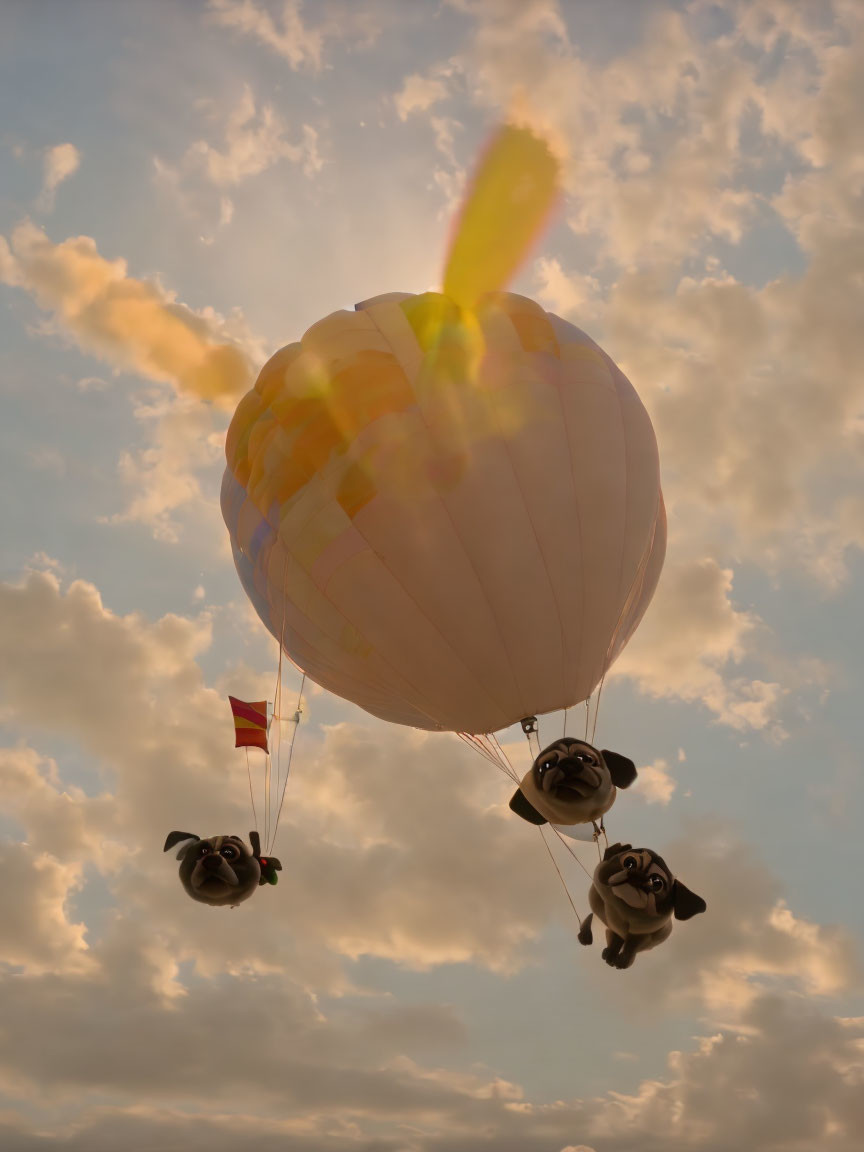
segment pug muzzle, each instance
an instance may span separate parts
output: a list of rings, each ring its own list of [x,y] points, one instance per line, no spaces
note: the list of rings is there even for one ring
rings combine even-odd
[[[648,950],[663,942],[672,933],[672,919],[686,920],[706,910],[706,902],[676,879],[661,856],[651,850],[618,843],[609,847],[595,870],[589,896],[592,913],[583,921],[578,938],[585,945],[593,943],[592,920],[594,914],[605,924],[607,945],[601,956],[611,967],[626,968],[632,965],[638,952]]]
[[[637,772],[633,760],[608,750],[599,750],[583,740],[565,737],[545,748],[535,760],[510,802],[511,809],[528,822],[541,825],[547,822],[564,826],[598,821],[612,807],[618,788],[628,788],[636,778]]]
[[[180,863],[179,876],[185,890],[192,899],[213,906],[236,906],[248,899],[263,882],[276,883],[275,873],[281,869],[281,863],[273,857],[261,858],[257,832],[250,834],[251,848],[239,837],[228,835],[202,839],[195,835],[176,831],[169,834],[164,847],[164,852],[183,842],[177,856]]]

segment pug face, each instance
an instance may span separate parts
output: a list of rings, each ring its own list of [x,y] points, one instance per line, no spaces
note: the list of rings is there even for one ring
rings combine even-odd
[[[511,800],[510,807],[529,822],[540,824],[548,822],[565,826],[599,820],[615,801],[617,787],[627,788],[637,778],[635,764],[625,757],[607,750],[600,751],[585,741],[566,736],[544,749],[536,759],[531,770],[521,782],[519,790]]]
[[[591,919],[596,914],[606,927],[607,944],[602,957],[611,966],[625,969],[633,963],[637,953],[653,948],[667,939],[672,930],[672,919],[686,920],[706,910],[706,902],[674,877],[662,857],[651,850],[618,843],[609,847],[595,871],[589,897],[592,913],[582,923],[578,939],[584,944],[592,943]]]
[[[705,901],[687,888],[674,877],[662,857],[651,850],[618,843],[608,848],[595,871],[593,885],[606,909],[610,918],[629,927],[630,931],[642,932],[655,930],[671,919],[686,920],[706,910]],[[608,926],[619,930],[604,914],[600,916]]]
[[[241,838],[229,835],[200,839],[196,837],[177,854],[180,862],[179,875],[184,888],[192,899],[213,906],[235,906],[246,900],[255,892],[261,880],[261,868],[257,858]],[[166,850],[174,844],[166,844]]]
[[[599,864],[595,870],[594,883],[601,891],[607,901],[616,900],[650,918],[661,922],[670,918],[674,910],[674,898],[675,880],[662,858],[648,849],[634,849],[627,846],[615,845],[621,850]]]

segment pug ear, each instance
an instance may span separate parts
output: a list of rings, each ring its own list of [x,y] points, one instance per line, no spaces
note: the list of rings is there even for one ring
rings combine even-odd
[[[540,814],[529,801],[521,789],[518,789],[511,798],[509,806],[515,813],[525,820],[535,825],[542,825],[548,823],[547,819]]]
[[[625,756],[603,749],[601,753],[610,773],[613,784],[618,788],[626,789],[634,782],[637,776],[637,770],[634,762]]]
[[[178,831],[173,831],[168,834],[163,850],[164,852],[169,850],[181,842],[190,840],[196,842],[201,838],[195,834]]]
[[[673,903],[674,917],[679,920],[686,920],[698,914],[705,912],[707,908],[705,900],[691,891],[677,879],[674,883]]]
[[[612,858],[620,853],[631,849],[633,847],[628,843],[617,843],[607,847],[604,853],[603,860],[605,861]]]
[[[249,833],[249,839],[252,853],[255,858],[260,858],[260,837],[258,831],[256,830]]]

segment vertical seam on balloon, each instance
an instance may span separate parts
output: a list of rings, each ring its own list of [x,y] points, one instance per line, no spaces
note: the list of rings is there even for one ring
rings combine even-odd
[[[620,380],[616,378],[615,372],[623,375],[608,355],[604,353],[605,359],[615,385],[615,393],[618,404],[621,429],[625,479],[623,509],[623,524],[621,534],[621,544],[619,566],[619,573],[616,586],[616,603],[620,603],[627,535],[626,531],[629,514],[629,494],[630,480],[629,457],[629,445],[624,416],[620,385]],[[601,671],[601,680],[605,678],[608,668],[607,664],[608,656],[608,651]],[[613,634],[618,625],[624,608],[623,603],[619,609]]]
[[[392,693],[417,715],[424,716],[434,723],[438,723],[424,709],[410,700],[399,690]],[[340,607],[333,602],[323,589],[316,585],[316,589],[332,607],[339,617],[356,629],[360,635],[364,634]],[[382,662],[389,667],[420,697],[420,692],[411,682],[409,678],[403,674],[379,653],[377,653]],[[279,541],[280,531],[280,525],[273,525],[269,519],[269,515],[265,514],[262,519],[266,521],[270,527],[274,542]],[[325,665],[333,666],[332,661],[319,651],[318,646],[307,640],[306,644],[313,649]],[[268,563],[262,574],[266,590],[271,586]],[[268,598],[265,590],[264,596],[268,609],[268,618],[273,619]],[[303,617],[315,628],[319,628],[304,612]],[[315,511],[311,513],[306,522],[312,518],[320,510],[316,507]],[[281,596],[284,601],[284,581],[281,588]],[[290,554],[287,546],[283,545],[286,549],[286,554]],[[356,676],[350,678],[356,681]],[[268,403],[267,410],[271,409]],[[248,492],[245,498],[249,499]]]
[[[521,482],[515,463],[506,440],[500,432],[500,421],[497,406],[493,402],[492,406],[499,428],[499,438],[511,467],[515,482],[525,508],[526,514],[549,585],[559,626],[558,631],[562,665],[562,679],[566,694],[566,641],[560,607],[549,567]],[[515,333],[521,346],[522,342],[517,329],[508,312],[506,319]],[[525,703],[525,716],[530,714],[535,707],[529,703]]]
[[[317,592],[330,604],[339,617],[354,628],[365,639],[369,642],[364,633],[348,615],[343,608],[336,604],[328,594],[326,590],[313,581]],[[376,648],[376,654],[380,660],[396,674],[398,678],[408,685],[408,687],[420,697],[422,695],[417,687],[411,682],[410,678],[393,665],[392,662],[385,657]],[[425,717],[434,723],[438,723],[435,719],[421,707],[414,703],[399,690],[391,692],[414,712]],[[375,551],[371,548],[360,530],[353,524],[354,528],[363,539],[370,551],[381,562]],[[315,512],[311,513],[304,523],[308,523],[320,509],[316,508]],[[278,541],[279,535],[279,528],[274,528],[274,535]],[[387,694],[391,693],[390,687],[384,684],[384,688]],[[304,613],[304,617],[315,627],[314,622],[309,619]],[[332,666],[332,662],[325,657],[325,661]],[[331,574],[331,578],[339,569],[338,568]],[[282,545],[286,548],[286,553],[290,554],[286,545]],[[284,595],[284,584],[283,586],[283,597]],[[356,679],[356,677],[351,677],[351,679]]]
[[[563,389],[567,381],[563,360],[561,363],[561,371],[556,391],[562,416],[562,422],[570,463],[570,469],[577,523],[580,561],[584,561],[585,552],[579,487],[576,480],[575,463],[566,406],[565,407]],[[576,657],[576,666],[578,670],[584,645],[585,581],[584,575],[579,579],[580,601],[580,608],[578,616],[580,629]],[[567,697],[565,673],[565,697]],[[571,703],[579,703],[578,700]]]
[[[394,581],[402,590],[407,598],[414,606],[419,614],[438,635],[444,647],[451,651],[458,662],[468,675],[478,686],[480,691],[494,708],[502,715],[506,715],[506,711],[499,702],[488,690],[481,679],[479,673],[469,666],[435,622],[430,618],[417,601],[408,591],[402,582],[388,569],[388,573]],[[376,319],[371,308],[364,312],[372,321],[375,327],[387,343],[391,355],[400,368],[407,382],[416,396],[411,380]],[[392,669],[421,699],[423,695],[410,678],[380,652],[376,648],[376,653],[383,663]],[[326,589],[316,584],[318,591],[351,626],[357,629],[358,633],[366,639],[366,635],[343,610],[332,599],[327,593]],[[399,692],[393,693],[416,712],[439,726],[441,722],[418,705],[414,704]],[[360,529],[354,520],[353,527],[365,542],[369,551],[382,566],[386,567],[382,558]],[[454,533],[464,549],[464,544],[445,505],[443,506],[452,526]],[[343,565],[339,565],[330,575],[328,579],[328,585],[333,578]],[[479,586],[482,595],[483,591],[482,584],[477,576]],[[418,409],[422,420],[423,416],[418,404]],[[501,644],[506,653],[506,645]],[[471,563],[472,571],[476,571]]]
[[[511,654],[497,615],[486,593],[470,552],[455,522],[442,494],[436,490],[436,496],[447,519],[450,523],[455,537],[459,542],[469,566],[475,578],[482,597],[487,606],[491,620],[498,634],[500,644],[506,658],[516,691],[519,692],[519,680],[516,675]],[[417,400],[417,411],[431,440],[431,432],[418,398],[415,386],[407,372],[406,377]],[[376,318],[370,308],[368,314],[376,328],[386,340],[386,335],[380,327]],[[505,716],[507,711],[501,707],[497,700],[486,692],[487,696]],[[394,350],[393,354],[405,371],[398,356]]]
[[[401,580],[388,568],[380,554],[354,521],[354,528],[364,541],[369,552],[384,569],[402,591],[421,617],[439,637],[445,647],[450,651],[472,680],[476,681],[481,691],[495,708],[502,712],[500,704],[488,691],[479,679],[478,674],[465,661],[435,622],[428,616],[414,596],[412,596]],[[421,697],[421,691],[412,682],[410,678],[376,648],[376,653],[382,661],[390,667]],[[337,606],[327,592],[327,588],[316,584],[318,590],[365,639],[365,634],[341,608]],[[347,560],[338,565],[330,574],[327,581],[328,586],[337,573],[352,560]],[[416,710],[440,726],[440,721],[416,705]],[[400,699],[406,699],[400,695]]]

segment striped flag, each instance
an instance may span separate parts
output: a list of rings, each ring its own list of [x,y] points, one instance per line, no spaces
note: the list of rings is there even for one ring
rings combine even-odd
[[[268,752],[267,730],[268,726],[267,709],[267,701],[255,702],[246,702],[229,695],[234,720],[236,741],[234,747],[258,747]]]

